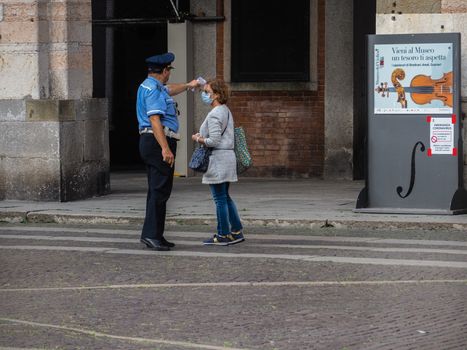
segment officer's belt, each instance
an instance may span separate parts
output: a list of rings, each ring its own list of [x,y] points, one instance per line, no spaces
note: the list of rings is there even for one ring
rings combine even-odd
[[[167,137],[172,138],[178,140],[180,140],[180,134],[178,133],[176,133],[167,127],[164,127],[163,129],[164,133]],[[139,134],[151,133],[152,134],[154,133],[152,128],[149,128],[147,127],[140,130],[139,129]]]

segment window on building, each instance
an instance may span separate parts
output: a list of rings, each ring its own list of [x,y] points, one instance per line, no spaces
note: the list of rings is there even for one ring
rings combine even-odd
[[[310,0],[273,1],[255,0],[234,0],[232,4],[232,45],[231,78],[233,82],[283,82],[298,81],[303,82],[310,80]]]

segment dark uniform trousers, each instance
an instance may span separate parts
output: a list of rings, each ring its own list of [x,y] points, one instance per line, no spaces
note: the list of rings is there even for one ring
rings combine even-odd
[[[171,194],[173,183],[174,167],[170,167],[167,163],[163,161],[162,152],[161,148],[153,134],[149,133],[145,134],[141,134],[139,146],[140,154],[146,166],[148,182],[148,188],[146,208],[146,214],[141,237],[160,240],[163,236],[164,232],[166,215],[166,203]],[[167,137],[169,147],[174,155],[176,155],[177,142],[175,139]]]

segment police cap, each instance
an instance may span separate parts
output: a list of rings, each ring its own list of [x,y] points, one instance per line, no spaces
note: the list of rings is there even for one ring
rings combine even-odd
[[[151,68],[151,67],[158,68],[163,68],[170,65],[174,60],[175,59],[175,55],[173,53],[169,52],[167,53],[166,53],[149,57],[145,60],[146,64]]]

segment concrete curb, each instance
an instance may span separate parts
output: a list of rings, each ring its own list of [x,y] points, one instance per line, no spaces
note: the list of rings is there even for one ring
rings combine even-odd
[[[467,223],[430,222],[408,221],[355,220],[349,219],[312,219],[308,220],[298,219],[270,219],[242,218],[243,225],[254,227],[295,228],[312,229],[332,227],[338,229],[359,229],[392,230],[396,229],[419,230],[450,230],[467,232]],[[89,214],[69,214],[57,213],[31,212],[0,212],[0,222],[15,223],[44,223],[67,224],[106,225],[142,225],[144,218],[136,216],[128,216]],[[200,217],[191,217],[177,216],[167,218],[167,225],[177,226],[200,225],[216,225],[216,220],[214,216]]]
[[[0,212],[0,222],[15,223],[27,222],[26,221],[27,217],[26,218],[26,213],[22,212],[11,212],[5,211],[7,212]]]

